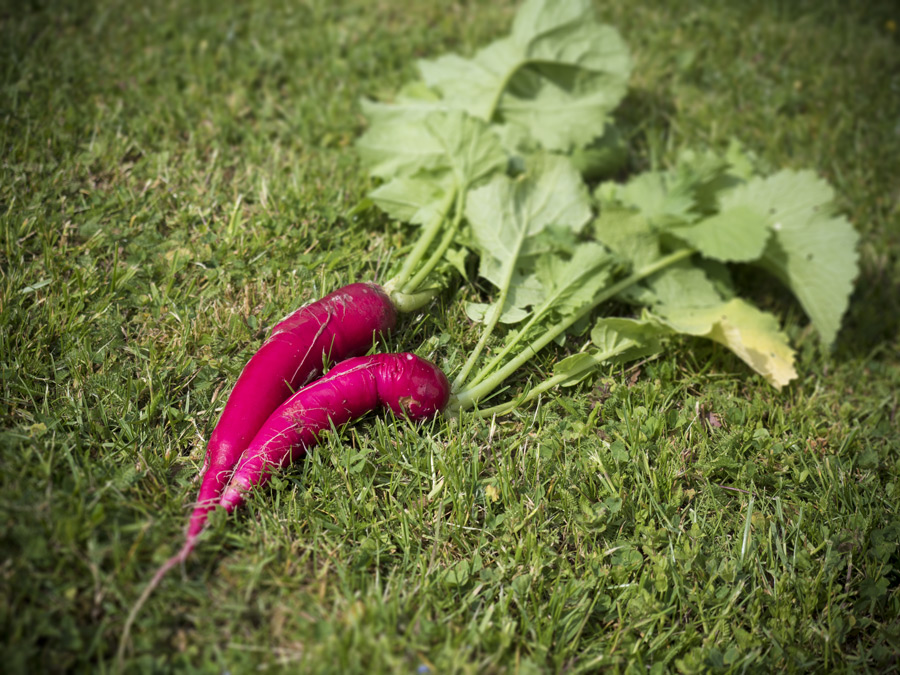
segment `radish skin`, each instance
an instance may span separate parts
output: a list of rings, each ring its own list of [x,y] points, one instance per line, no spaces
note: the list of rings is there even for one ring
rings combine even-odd
[[[399,415],[415,421],[432,417],[446,407],[450,394],[450,386],[446,377],[438,367],[426,360],[409,353],[379,354],[346,360],[332,368],[327,375],[298,391],[271,415],[251,442],[238,464],[230,483],[223,493],[219,506],[230,512],[242,504],[248,491],[265,484],[269,479],[274,468],[286,465],[304,455],[308,449],[316,444],[321,433],[381,408],[389,409]]]
[[[376,338],[391,331],[396,324],[397,311],[390,297],[380,286],[372,283],[354,283],[337,290],[317,301],[298,309],[276,324],[270,336],[243,369],[227,401],[222,414],[210,438],[202,471],[202,480],[182,548],[159,568],[130,611],[123,628],[117,658],[121,669],[131,627],[140,609],[167,573],[190,555],[207,521],[209,513],[217,504],[242,454],[268,417],[295,391],[316,378],[327,360],[338,361],[367,351]]]
[[[396,324],[397,313],[390,298],[379,285],[368,283],[354,283],[337,290],[318,301],[297,310],[275,325],[270,336],[244,368],[235,385],[209,441],[199,492],[187,532],[188,543],[193,542],[204,527],[210,510],[214,507],[247,445],[271,413],[295,391],[319,376],[325,360],[339,361],[366,351],[378,336],[390,332]]]

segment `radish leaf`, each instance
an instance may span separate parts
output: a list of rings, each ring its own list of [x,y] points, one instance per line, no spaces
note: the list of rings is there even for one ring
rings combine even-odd
[[[375,204],[393,218],[399,221],[422,225],[428,222],[439,214],[441,204],[452,187],[453,180],[451,174],[446,172],[442,174],[420,174],[415,177],[401,176],[390,181],[370,192],[369,197]]]
[[[833,189],[811,171],[795,171],[783,170],[767,178],[756,178],[734,189],[726,198],[731,205],[741,204],[758,211],[767,221],[774,234],[759,262],[790,288],[812,321],[825,345],[831,345],[834,341],[848,303],[857,269],[858,234],[844,217],[833,215]]]
[[[767,220],[757,209],[742,205],[737,205],[688,226],[673,228],[672,233],[695,248],[706,257],[725,262],[739,262],[756,260],[761,256],[771,233]]]
[[[631,62],[627,47],[615,29],[597,22],[589,1],[526,0],[517,13],[510,35],[487,46],[469,60],[454,54],[419,62],[419,70],[426,84],[441,93],[446,104],[466,111],[485,120],[510,123],[525,128],[547,149],[565,150],[585,145],[603,133],[609,114],[623,98],[631,70]]]
[[[612,363],[621,363],[658,353],[661,349],[659,338],[666,333],[665,329],[657,322],[646,317],[641,319],[615,318],[601,318],[595,324],[591,332],[591,341],[598,348],[599,352],[609,354],[605,361]]]
[[[726,346],[754,370],[763,375],[775,388],[780,388],[798,376],[793,366],[795,354],[789,345],[787,336],[780,330],[777,319],[769,313],[761,311],[743,299],[736,297],[720,304],[706,307],[659,308],[661,321],[675,332],[708,338]]]
[[[551,310],[558,315],[566,315],[574,313],[593,301],[594,296],[607,285],[614,272],[613,267],[614,258],[605,247],[595,242],[588,241],[581,244],[570,258],[564,259],[558,255],[544,255],[536,261],[536,274],[545,290],[546,296],[547,311]]]
[[[447,165],[454,171],[460,188],[466,188],[482,179],[507,168],[507,157],[496,136],[490,132],[486,123],[461,112],[456,112],[429,115],[422,120],[430,133],[444,149]]]
[[[615,253],[621,259],[637,267],[650,263],[661,256],[658,233],[652,228],[646,217],[639,213],[616,206],[603,208],[600,216],[593,221],[592,228],[594,237]]]
[[[500,174],[487,184],[471,191],[467,200],[466,213],[476,243],[482,254],[481,274],[501,289],[505,284],[504,274],[512,275],[526,241],[553,225],[563,226],[576,232],[580,232],[591,218],[590,202],[586,188],[578,173],[567,159],[552,154],[534,157],[526,175],[518,180]]]
[[[797,376],[793,366],[795,352],[789,347],[787,337],[780,329],[775,317],[758,309],[741,298],[723,298],[719,289],[701,268],[683,263],[669,268],[649,279],[641,292],[634,295],[650,308],[650,312],[673,332],[711,339],[726,346],[757,372],[761,374],[774,386],[779,388]]]
[[[598,320],[591,333],[591,341],[597,348],[589,351],[577,353],[563,359],[554,366],[552,378],[534,388],[524,400],[532,400],[536,394],[555,386],[573,386],[593,374],[599,367],[609,364],[623,363],[658,353],[661,349],[660,337],[669,331],[659,323],[646,319],[608,318]]]
[[[399,176],[410,176],[422,170],[430,170],[446,165],[445,148],[425,124],[407,124],[403,119],[374,125],[358,139],[356,146],[363,162],[368,165],[370,174],[379,178],[389,179]]]

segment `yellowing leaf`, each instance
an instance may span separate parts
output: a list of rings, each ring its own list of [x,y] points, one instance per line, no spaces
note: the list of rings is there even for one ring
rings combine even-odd
[[[780,388],[798,376],[794,367],[795,352],[789,347],[787,336],[780,330],[776,317],[756,308],[740,298],[734,298],[720,305],[698,308],[676,308],[662,315],[662,321],[676,332],[708,338],[726,346],[754,370],[762,375],[776,388]]]

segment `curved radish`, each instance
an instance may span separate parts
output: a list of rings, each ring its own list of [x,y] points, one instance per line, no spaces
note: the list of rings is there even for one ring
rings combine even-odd
[[[141,607],[168,571],[186,559],[193,549],[211,511],[215,506],[232,475],[232,471],[251,440],[272,412],[296,390],[317,377],[328,360],[340,360],[366,351],[377,337],[392,330],[396,323],[397,312],[391,299],[380,286],[370,283],[354,283],[337,290],[319,300],[297,310],[275,325],[270,336],[243,369],[229,397],[222,414],[210,438],[202,471],[203,477],[182,548],[159,568],[134,605],[125,621],[118,652],[118,660],[121,665],[131,627]]]
[[[231,482],[225,490],[219,505],[230,511],[242,504],[248,490],[268,482],[273,468],[286,465],[305,454],[308,448],[316,444],[321,433],[382,407],[413,420],[432,417],[446,406],[450,395],[450,385],[442,371],[429,361],[408,353],[380,354],[349,359],[335,366],[323,377],[298,391],[271,415],[251,442],[235,469]]]
[[[203,476],[196,503],[187,532],[188,542],[196,538],[204,526],[210,510],[214,507],[236,464],[250,441],[271,413],[295,391],[320,375],[325,360],[339,361],[367,350],[372,345],[373,339],[395,327],[397,314],[392,301],[379,285],[368,283],[354,283],[337,290],[317,301],[297,310],[278,323],[267,340],[245,366],[231,393],[220,418],[210,438],[202,472]]]

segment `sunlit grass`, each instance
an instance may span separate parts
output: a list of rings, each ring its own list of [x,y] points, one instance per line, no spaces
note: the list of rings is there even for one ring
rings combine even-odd
[[[607,3],[597,11],[618,26],[636,54],[633,88],[618,116],[632,146],[630,169],[668,162],[684,147],[723,148],[735,137],[770,166],[811,167],[836,186],[840,206],[862,234],[862,276],[835,353],[823,353],[800,311],[775,286],[747,289],[780,315],[799,348],[799,380],[779,394],[723,349],[698,341],[675,342],[664,357],[543,399],[540,405],[497,420],[439,421],[424,428],[373,416],[330,438],[232,518],[217,517],[193,560],[166,580],[138,618],[128,664],[132,670],[236,672],[283,665],[308,671],[492,672],[575,671],[886,671],[897,666],[900,437],[897,430],[900,214],[896,158],[900,156],[900,56],[893,3],[759,2],[741,3]],[[349,281],[380,278],[408,239],[376,214],[348,215],[370,187],[351,147],[362,126],[359,97],[388,94],[413,75],[414,58],[474,49],[505,30],[515,3],[395,2],[72,2],[22,4],[0,10],[0,415],[0,642],[5,673],[109,670],[124,616],[151,574],[179,545],[205,444],[232,383],[272,323],[294,307]],[[458,368],[475,336],[456,297],[450,293],[391,336],[385,348],[413,350]]]

